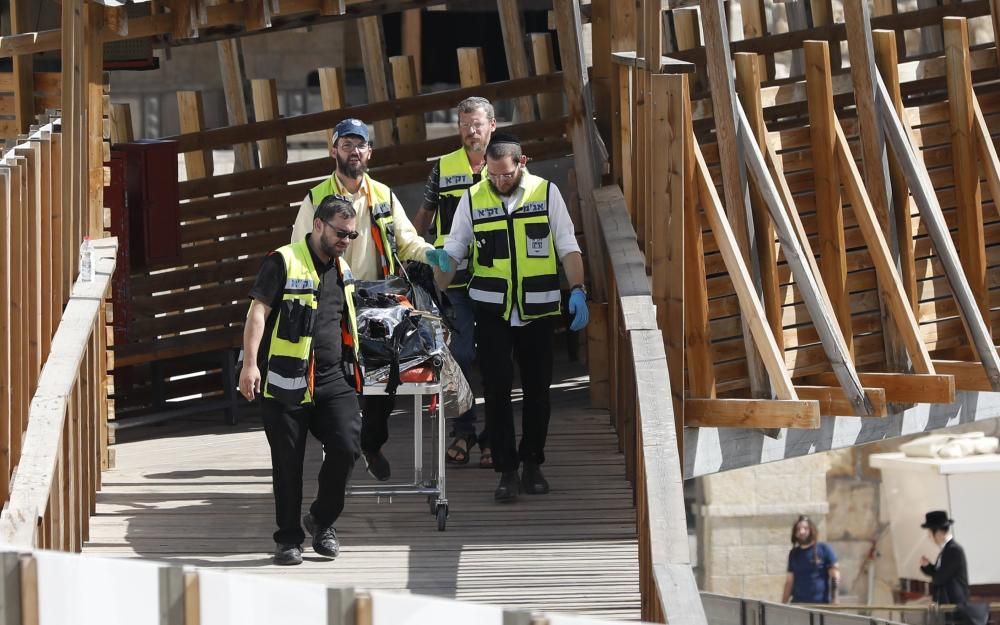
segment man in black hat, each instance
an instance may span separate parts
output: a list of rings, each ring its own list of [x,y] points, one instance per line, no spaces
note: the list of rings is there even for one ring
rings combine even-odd
[[[970,594],[967,563],[964,549],[956,542],[950,529],[954,522],[943,509],[925,513],[925,521],[921,526],[929,531],[932,539],[941,549],[936,561],[932,563],[927,557],[921,557],[920,563],[922,572],[931,577],[931,596],[933,601],[939,604],[953,604],[960,606],[954,622],[978,625],[981,621],[967,609]]]

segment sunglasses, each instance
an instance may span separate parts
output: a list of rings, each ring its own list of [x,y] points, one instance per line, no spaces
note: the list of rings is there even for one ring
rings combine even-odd
[[[340,229],[335,227],[328,222],[322,222],[334,231],[336,236],[341,239],[345,239],[355,240],[361,234],[357,231],[349,231]]]

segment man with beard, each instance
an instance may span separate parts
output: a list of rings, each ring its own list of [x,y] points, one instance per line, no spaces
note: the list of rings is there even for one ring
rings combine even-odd
[[[302,521],[311,535],[315,552],[333,558],[340,552],[334,524],[343,509],[346,485],[359,453],[360,414],[356,392],[361,391],[351,272],[342,258],[351,241],[357,237],[355,211],[349,199],[328,195],[314,213],[312,232],[304,239],[284,246],[266,256],[250,293],[252,299],[243,335],[244,361],[239,380],[239,391],[249,402],[262,392],[263,423],[271,454],[276,521],[274,564],[293,565],[302,563],[302,545],[305,535],[300,524],[303,464],[308,431],[321,441],[325,452],[316,497]]]
[[[554,318],[560,316],[561,297],[558,270],[560,261],[571,286],[568,309],[572,331],[583,329],[589,321],[582,257],[565,202],[555,185],[524,170],[526,159],[516,138],[496,133],[486,150],[486,179],[471,187],[460,199],[444,249],[456,265],[471,253],[468,293],[474,306],[476,344],[481,355],[480,364],[485,394],[486,427],[489,432],[495,468],[501,476],[493,497],[499,502],[514,501],[522,489],[529,494],[546,494],[550,487],[541,470],[550,416],[549,388],[552,380]],[[523,392],[521,443],[516,446],[511,397],[514,358],[518,364]],[[444,289],[453,279],[455,270],[435,270],[437,284]],[[523,462],[523,474],[517,471]]]
[[[441,250],[452,224],[458,202],[467,189],[482,179],[486,148],[496,127],[494,108],[487,98],[469,97],[458,104],[458,128],[463,147],[441,157],[435,164],[427,180],[423,205],[414,220],[415,228],[422,234],[430,232],[435,235],[434,247]],[[472,303],[466,291],[469,278],[466,260],[457,268],[456,275],[446,292],[452,306],[451,315],[453,330],[450,348],[466,379],[471,382],[472,367],[475,358],[474,321]],[[446,459],[449,464],[463,465],[468,463],[472,446],[478,442],[481,450],[479,468],[493,468],[492,457],[485,428],[477,438],[474,406],[454,420],[454,439],[448,447]]]
[[[349,199],[357,213],[357,236],[344,256],[357,280],[369,281],[382,280],[396,272],[397,258],[404,261],[413,260],[437,265],[444,270],[451,269],[447,256],[442,250],[436,250],[419,236],[406,215],[398,199],[388,186],[374,180],[367,173],[367,166],[373,150],[367,125],[358,119],[345,119],[334,128],[331,156],[336,160],[336,169],[330,177],[312,189],[302,202],[292,232],[293,243],[305,236],[314,221],[314,207],[329,195],[343,195]],[[388,418],[394,407],[395,398],[391,396],[369,396],[364,398],[361,446],[369,474],[382,482],[390,478],[391,468],[381,449],[388,438]]]

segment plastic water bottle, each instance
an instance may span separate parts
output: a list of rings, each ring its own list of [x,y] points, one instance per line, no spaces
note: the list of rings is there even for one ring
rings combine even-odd
[[[80,276],[80,280],[86,282],[90,282],[94,280],[94,249],[93,244],[89,236],[85,236],[80,249],[80,261],[79,266]]]

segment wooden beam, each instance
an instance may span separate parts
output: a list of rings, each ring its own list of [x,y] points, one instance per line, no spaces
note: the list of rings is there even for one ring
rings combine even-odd
[[[742,15],[744,39],[755,39],[768,35],[763,0],[740,0],[740,4]],[[773,55],[763,55],[759,55],[760,68],[760,74],[763,79],[770,79],[774,77],[774,60]]]
[[[733,284],[740,305],[742,316],[748,327],[752,343],[761,355],[763,365],[769,375],[774,392],[778,399],[789,400],[797,399],[784,359],[766,322],[766,316],[755,293],[753,282],[738,244],[723,210],[710,174],[699,145],[695,144],[696,182],[701,203]],[[691,140],[696,141],[692,131]]]
[[[410,56],[413,60],[415,93],[420,93],[422,85],[422,8],[404,10],[402,14],[402,56]],[[398,91],[395,96],[400,97]]]
[[[869,254],[876,269],[881,304],[888,313],[910,357],[913,367],[917,373],[932,374],[934,370],[926,346],[923,342],[916,318],[891,258],[888,245],[862,182],[846,138],[840,125],[835,122],[837,158],[854,215],[867,245]],[[883,326],[883,332],[889,329]]]
[[[13,232],[13,219],[12,212],[18,208],[12,201],[10,193],[10,171],[0,167],[0,223],[6,224],[8,235],[0,238],[0,369],[9,373],[0,377],[0,492],[7,498],[11,473],[18,459],[12,455],[13,437],[20,438],[20,432],[16,430],[15,406],[11,403],[15,392],[16,380],[13,367],[18,365],[12,357],[12,338],[16,337],[13,317],[16,313],[12,306],[12,274],[16,243],[11,240],[10,236]]]
[[[889,153],[889,171],[892,194],[893,212],[895,220],[898,243],[900,276],[909,299],[912,310],[916,312],[918,308],[918,302],[914,247],[914,225],[912,217],[914,206],[906,185],[906,181],[895,154]],[[873,41],[878,68],[889,90],[898,114],[902,120],[904,112],[900,83],[896,39],[895,32],[890,30],[873,30]]]
[[[345,86],[343,69],[336,67],[325,67],[318,69],[320,85],[322,107],[324,111],[339,110],[346,107]],[[331,154],[333,153],[333,132],[332,127],[326,130],[328,148]]]
[[[417,83],[415,63],[413,57],[407,56],[392,56],[390,60],[394,89],[397,97],[409,97],[419,94],[419,84]],[[414,143],[426,140],[426,128],[423,114],[416,114],[397,118],[397,126],[400,144]]]
[[[593,88],[595,121],[602,140],[607,145],[611,145],[614,120],[613,113],[615,94],[612,89],[614,69],[611,55],[613,47],[612,36],[613,23],[612,16],[614,0],[592,0],[590,5],[591,15],[591,57],[592,61],[591,74]],[[541,102],[539,98],[539,114],[541,114]]]
[[[828,46],[826,41],[806,41],[804,46],[808,97],[809,125],[816,193],[817,244],[820,252],[820,269],[829,298],[849,351],[854,357],[854,346],[847,274],[847,265],[843,210],[840,193],[840,179],[836,159],[836,131],[837,119],[833,104],[832,72]]]
[[[325,16],[332,15],[344,15],[346,12],[346,0],[321,0],[320,5],[320,14]]]
[[[362,58],[369,102],[387,101],[392,99],[390,92],[387,74],[387,62],[386,45],[381,16],[371,16],[358,19]],[[393,144],[394,126],[392,119],[375,121],[375,139],[378,146],[383,147]]]
[[[864,394],[844,338],[835,322],[831,308],[820,278],[804,255],[803,246],[782,202],[763,155],[755,142],[745,141],[741,146],[750,171],[770,211],[783,252],[821,342],[825,353],[846,394],[851,398],[855,415],[871,415],[872,409]],[[745,137],[753,133],[743,111],[740,107],[738,122]]]
[[[459,69],[460,87],[465,88],[481,85],[486,82],[485,64],[482,47],[463,47],[456,49]]]
[[[977,98],[973,98],[972,102],[974,113],[974,125],[973,130],[976,149],[979,157],[979,168],[987,182],[995,209],[1000,215],[1000,159],[997,154],[989,128],[986,122]]]
[[[885,394],[885,401],[905,404],[926,403],[934,403],[949,404],[955,402],[956,376],[942,373],[942,369],[938,365],[938,361],[932,361],[938,374],[869,373],[859,372],[860,381],[867,387],[877,387],[883,389]],[[831,373],[824,373],[809,377],[813,384],[828,385],[836,383],[836,377]],[[980,363],[972,363],[978,367],[981,376],[985,379]]]
[[[812,400],[715,399],[685,399],[685,427],[778,428],[815,429],[820,426],[820,402]]]
[[[255,119],[260,122],[279,118],[276,81],[272,79],[255,79],[251,81],[252,97]],[[258,154],[261,168],[287,164],[287,146],[285,138],[273,138],[264,140],[258,142]]]
[[[875,100],[875,81],[878,75],[875,65],[869,10],[867,0],[845,0],[844,6],[852,80],[862,148],[862,157],[865,185],[880,225],[890,246],[890,252],[898,270],[901,264],[898,249],[898,237],[895,230],[895,219],[892,215],[892,199],[885,140],[879,124]],[[888,312],[883,306],[881,310],[884,321],[883,342],[885,347],[886,365],[891,371],[906,371],[908,367],[905,352],[888,318]]]
[[[996,390],[981,362],[974,362],[943,360],[933,360],[935,368],[940,374],[953,376],[956,391],[970,391],[991,392]]]
[[[525,36],[519,0],[497,0],[497,8],[501,25],[505,54],[510,79],[529,77],[529,66],[525,43]],[[529,97],[515,98],[515,116],[513,120],[523,122],[536,120],[533,98]]]
[[[111,144],[134,142],[134,136],[131,117],[130,106],[128,103],[114,103],[111,107],[110,115],[111,133]]]
[[[217,48],[228,116],[229,126],[238,126],[247,124],[248,118],[244,90],[243,71],[238,39],[228,39],[217,43]],[[254,169],[254,159],[252,147],[249,143],[233,143],[234,157],[234,171],[249,171]]]
[[[541,75],[551,73],[556,70],[553,45],[550,32],[543,33],[531,33],[530,37],[535,75]],[[557,93],[538,94],[538,105],[541,119],[550,119],[561,116],[563,112],[563,100],[561,95]],[[614,67],[613,71],[618,75],[618,68]],[[619,95],[615,93],[615,99]]]
[[[105,30],[120,37],[127,37],[128,33],[128,18],[127,11],[124,5],[118,7],[104,6],[104,16]]]
[[[677,50],[682,51],[699,48],[702,44],[700,28],[700,13],[698,7],[686,7],[675,9],[672,13]],[[705,78],[704,71],[696,71],[692,85],[694,89],[702,89],[705,85]]]
[[[102,238],[104,230],[104,204],[103,195],[106,169],[104,165],[105,141],[109,132],[105,124],[104,100],[109,90],[110,76],[104,73],[104,47],[99,37],[83,35],[84,41],[85,82],[83,93],[84,118],[86,123],[84,134],[87,167],[84,179],[84,208],[86,231],[93,239]],[[100,6],[88,2],[84,8],[86,24],[80,27],[87,33],[99,33],[103,26],[104,12]]]
[[[717,144],[738,147],[720,152],[720,161],[726,210],[737,248],[743,254],[743,260],[749,271],[750,283],[758,303],[763,296],[753,217],[749,209],[749,191],[744,163],[740,157],[742,140],[737,130],[739,105],[733,86],[733,73],[728,32],[722,0],[704,0],[701,6],[705,38],[713,41],[713,45],[706,46],[707,65],[715,122]],[[742,320],[751,393],[755,398],[771,397],[771,391],[762,364],[763,354],[757,355],[748,326],[752,323],[744,317],[749,309],[743,306],[744,316]]]
[[[916,156],[905,129],[896,112],[885,86],[878,76],[876,98],[883,127],[889,141],[902,166],[915,201],[954,295],[959,305],[961,316],[994,390],[1000,391],[1000,361],[981,313],[960,265],[949,230],[944,218],[928,173]]]
[[[589,79],[583,55],[582,28],[579,3],[574,0],[554,0],[553,4],[557,19],[559,48],[568,108],[567,136],[572,139],[578,190],[583,218],[583,227],[587,251],[586,258],[591,287],[591,295],[594,301],[601,302],[606,300],[606,286],[605,265],[597,252],[600,248],[600,235],[592,193],[599,186],[600,170],[594,142],[593,109]]]
[[[840,386],[814,386],[796,385],[795,389],[801,400],[814,400],[820,402],[820,416],[853,416],[853,406]],[[864,387],[864,393],[873,409],[873,414],[865,416],[880,418],[887,416],[887,401],[884,389],[873,387]]]
[[[198,132],[204,129],[204,113],[201,91],[178,91],[177,95],[180,129],[182,133]],[[211,149],[183,153],[187,179],[203,178],[212,175],[214,171],[214,161]]]
[[[684,228],[685,234],[684,257],[684,307],[685,352],[690,394],[695,398],[714,398],[716,394],[715,377],[710,342],[709,312],[703,244],[702,223],[698,210],[697,166],[693,140],[688,140],[685,145],[685,205]],[[690,120],[690,100],[686,104],[688,120]]]
[[[243,26],[246,31],[255,31],[270,28],[272,24],[271,5],[270,0],[243,0]]]
[[[984,319],[990,320],[990,310],[982,203],[977,159],[974,142],[974,130],[975,122],[972,102],[977,98],[972,89],[968,47],[969,43],[965,19],[951,17],[943,20],[944,48],[947,70],[947,82],[952,150],[952,166],[954,175],[958,223],[958,250],[964,271]]]
[[[170,6],[173,22],[172,36],[179,40],[198,37],[198,19],[195,13],[196,9],[196,3],[191,0],[172,0]]]
[[[783,349],[782,302],[777,272],[777,248],[775,242],[774,228],[758,190],[753,188],[750,195],[751,207],[755,226],[756,244],[760,268],[764,307],[779,349]],[[756,141],[762,150],[766,147],[767,130],[765,126],[760,98],[761,73],[757,54],[739,53],[734,56],[736,70],[737,90],[744,109],[748,114],[749,121],[754,132],[752,139]]]

